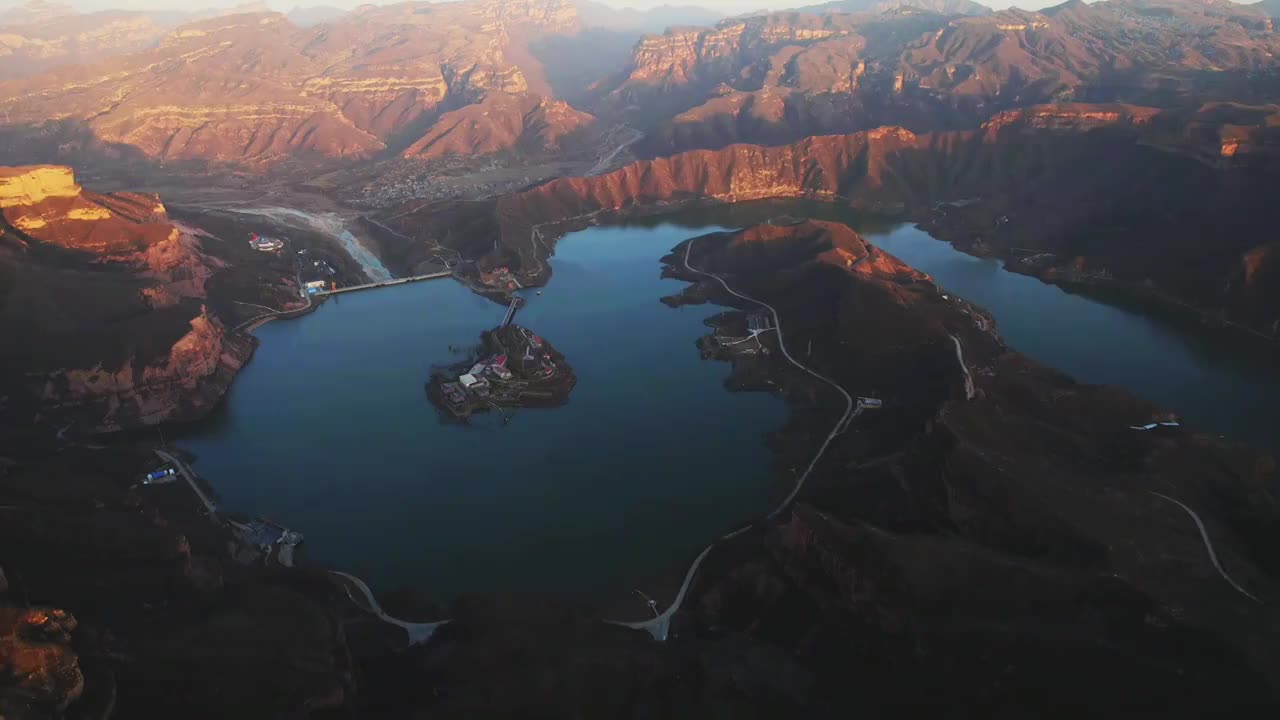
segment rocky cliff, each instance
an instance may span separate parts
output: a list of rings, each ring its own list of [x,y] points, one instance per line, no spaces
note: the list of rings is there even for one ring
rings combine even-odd
[[[90,432],[125,428],[204,414],[215,402],[253,350],[251,338],[232,336],[205,305],[210,280],[226,265],[203,251],[199,238],[170,220],[157,197],[126,193],[102,195],[82,190],[69,168],[44,166],[0,169],[0,327],[6,339],[0,358],[6,372],[0,412],[6,424],[75,424],[77,430]]]
[[[403,152],[403,157],[429,160],[457,156],[479,157],[500,154],[510,154],[525,158],[538,158],[590,144],[596,133],[595,120],[591,115],[578,111],[561,101],[529,95],[494,94],[473,105],[445,113],[426,134]]]
[[[842,133],[883,125],[900,125],[917,132],[976,126],[997,110],[1061,101],[1124,102],[1172,107],[1225,99],[1253,103],[1274,98],[1275,85],[1266,73],[1276,68],[1280,41],[1270,19],[1255,9],[1232,5],[1231,11],[1184,0],[1120,0],[1095,4],[1069,3],[1039,13],[1013,9],[975,17],[908,9],[878,14],[844,15],[771,14],[725,21],[710,29],[675,29],[639,42],[628,69],[602,88],[597,113],[624,115],[651,131],[640,151],[656,156],[693,148],[717,148],[735,142],[770,143],[794,141],[806,135]]]
[[[0,28],[0,81],[30,76],[60,65],[94,63],[114,55],[146,50],[160,40],[178,21],[177,17],[138,12],[110,11],[101,13],[57,15],[52,17],[33,16],[18,18]]]
[[[1139,294],[1186,303],[1214,319],[1226,319],[1275,338],[1277,287],[1270,283],[1269,229],[1279,221],[1265,195],[1278,173],[1268,108],[1222,113],[1210,106],[1191,114],[1120,105],[1058,105],[999,114],[978,130],[916,134],[901,128],[884,128],[847,135],[816,137],[783,146],[736,145],[716,151],[694,151],[634,164],[595,178],[565,178],[500,200],[497,213],[508,253],[531,265],[530,226],[602,213],[649,212],[688,202],[727,203],[766,198],[801,197],[843,203],[874,211],[901,213],[926,223],[933,233],[975,253],[1043,253],[1034,264],[1014,262],[1011,268],[1065,282],[1119,285]],[[1252,116],[1253,125],[1235,125]]]
[[[475,0],[461,3],[372,6],[322,25],[300,29],[279,14],[255,13],[220,16],[183,25],[158,40],[155,48],[108,59],[91,67],[58,69],[35,77],[0,84],[0,103],[6,107],[9,129],[25,138],[44,137],[52,120],[79,124],[80,144],[91,144],[100,152],[170,160],[194,160],[264,165],[289,157],[358,158],[410,145],[444,113],[470,105],[490,94],[523,93],[531,87],[527,71],[540,72],[523,49],[527,38],[574,26],[573,7],[563,0],[522,0],[517,3]],[[49,146],[47,157],[67,149]]]

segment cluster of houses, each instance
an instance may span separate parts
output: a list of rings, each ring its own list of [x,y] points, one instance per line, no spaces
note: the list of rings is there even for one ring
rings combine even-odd
[[[256,233],[253,233],[249,242],[250,246],[255,250],[262,252],[277,252],[283,249],[284,243],[281,239],[260,236]]]
[[[512,291],[518,288],[519,284],[509,267],[505,266],[500,266],[488,272],[480,272],[480,279],[481,283],[488,287],[500,289],[508,291]]]
[[[453,404],[460,405],[465,402],[467,393],[483,398],[489,396],[491,388],[490,378],[505,381],[513,379],[513,373],[507,368],[508,356],[503,354],[484,359],[476,363],[465,373],[458,376],[457,381],[442,384],[441,389],[445,397]]]
[[[228,518],[227,525],[239,542],[233,553],[233,558],[245,565],[258,565],[269,564],[273,561],[287,567],[293,566],[293,556],[296,549],[304,540],[303,535],[261,518],[245,518],[243,522]]]
[[[439,388],[444,400],[457,412],[466,413],[475,405],[510,405],[543,393],[542,389],[530,387],[530,383],[548,380],[556,376],[558,367],[540,337],[520,327],[510,326],[494,332],[508,333],[506,346],[514,344],[512,334],[519,333],[518,337],[523,339],[524,355],[514,357],[501,353],[482,358],[453,380],[440,383]]]

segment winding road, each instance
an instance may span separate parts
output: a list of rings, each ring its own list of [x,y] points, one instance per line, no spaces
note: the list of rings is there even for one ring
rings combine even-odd
[[[250,319],[236,326],[232,331],[237,332],[250,330],[267,321],[283,315],[300,314],[311,309],[313,302],[311,294],[305,291],[300,274],[296,274],[296,280],[302,297],[306,302],[305,306],[288,310],[278,310],[251,303],[238,303],[260,308],[270,311]]]
[[[1247,591],[1233,579],[1229,575],[1221,565],[1212,544],[1204,524],[1198,514],[1188,506],[1172,497],[1153,491],[1147,491],[1151,494],[1177,505],[1190,515],[1198,528],[1212,564],[1220,575],[1237,591],[1254,601],[1262,604],[1261,600]]]
[[[778,312],[769,304],[733,290],[724,279],[716,275],[693,268],[689,263],[689,255],[697,238],[693,238],[686,246],[683,262],[686,269],[696,274],[714,279],[731,295],[766,308],[771,313],[777,333],[779,349],[785,358],[795,367],[835,389],[846,401],[846,409],[824,441],[792,491],[773,512],[766,516],[771,519],[782,513],[798,494],[833,440],[846,428],[848,422],[856,411],[856,404],[852,396],[841,386],[833,380],[813,370],[796,360],[786,348],[782,326]]]
[[[387,615],[380,606],[371,590],[362,580],[350,574],[343,572],[330,570],[330,574],[339,578],[350,599],[360,608],[373,614],[383,621],[401,627],[407,632],[410,646],[418,645],[427,643],[439,627],[451,621],[446,620],[429,623],[410,623]],[[352,585],[364,595],[365,601],[361,602],[351,591]]]
[[[696,238],[688,242],[683,259],[684,267],[690,272],[715,280],[731,295],[766,308],[771,313],[777,333],[779,349],[788,361],[802,371],[835,389],[845,400],[846,408],[829,433],[790,493],[765,519],[772,520],[782,513],[795,499],[834,439],[846,430],[850,422],[860,413],[852,396],[841,386],[833,380],[815,371],[796,360],[786,348],[779,314],[774,307],[764,302],[733,290],[724,279],[715,274],[699,270],[690,265],[689,257]],[[648,632],[657,640],[662,642],[668,639],[671,619],[681,605],[701,564],[717,544],[747,532],[753,526],[749,525],[724,535],[710,544],[695,558],[670,606],[656,617],[650,620],[638,622],[606,621],[612,624]]]
[[[216,506],[212,501],[197,484],[193,475],[184,462],[171,454],[163,450],[155,449],[154,454],[162,460],[174,466],[178,472],[187,482],[191,487],[199,499],[204,505],[210,515],[216,514]]]
[[[966,399],[971,400],[975,397],[976,391],[972,377],[963,356],[963,352],[961,342],[958,337],[953,334],[950,336],[955,345],[957,359],[964,374],[965,378],[965,383]]]

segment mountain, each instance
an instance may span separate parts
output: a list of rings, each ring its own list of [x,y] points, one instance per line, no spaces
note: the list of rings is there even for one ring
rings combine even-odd
[[[67,6],[64,12],[24,13],[20,19],[6,21],[0,33],[0,81],[30,76],[60,65],[94,63],[111,56],[140,51],[153,47],[166,33],[188,18],[180,13],[155,13],[114,11],[80,14]]]
[[[287,16],[290,22],[299,27],[307,27],[337,20],[349,12],[340,8],[325,6],[297,6],[288,12]]]
[[[958,298],[841,224],[780,218],[684,241],[664,261],[664,275],[687,282],[667,305],[718,304],[700,348],[743,328],[756,306],[692,269],[717,272],[734,291],[767,302],[780,329],[760,341],[769,349],[794,348],[814,374],[797,371],[782,351],[727,358],[730,387],[775,393],[789,405],[789,421],[770,436],[776,460],[786,468],[824,449],[796,500],[714,545],[688,583],[666,641],[600,621],[600,613],[532,596],[468,594],[447,608],[424,607],[396,592],[378,594],[385,612],[417,620],[450,619],[422,647],[406,648],[409,634],[372,613],[352,585],[321,568],[238,561],[234,534],[196,509],[187,483],[137,488],[140,474],[160,467],[150,444],[114,437],[109,447],[69,447],[44,455],[14,445],[0,465],[0,661],[18,670],[0,678],[7,717],[111,716],[114,707],[145,717],[275,717],[524,717],[649,718],[656,716],[842,718],[879,706],[929,717],[981,706],[989,717],[1024,717],[1029,707],[1077,718],[1108,702],[1171,716],[1231,704],[1273,715],[1280,699],[1274,606],[1253,600],[1278,593],[1276,462],[1239,445],[1180,426],[1133,432],[1128,426],[1170,419],[1169,412],[1115,388],[1080,384],[1005,347],[987,312]],[[840,433],[831,429],[848,409],[836,386],[874,390],[883,403]]]
[[[814,13],[840,12],[845,13],[881,13],[894,10],[923,11],[947,15],[986,15],[992,12],[991,8],[970,0],[834,0],[830,2],[793,8],[796,11]]]
[[[69,5],[58,5],[35,0],[0,16],[0,80],[24,78],[61,66],[94,64],[111,57],[153,49],[178,26],[210,18],[239,14],[269,12],[265,2],[244,3],[231,8],[190,10],[110,10],[82,13]],[[290,20],[301,28],[341,16],[345,11],[323,7],[299,8],[291,11]]]
[[[45,23],[51,20],[76,14],[76,10],[70,5],[56,3],[45,0],[30,0],[30,2],[6,10],[0,14],[0,27],[17,26]]]
[[[55,70],[33,78],[0,83],[0,97],[12,133],[46,137],[49,118],[80,126],[78,141],[60,136],[59,146],[118,148],[112,151],[157,160],[190,160],[266,165],[288,158],[362,158],[413,144],[444,114],[479,101],[490,93],[548,92],[539,64],[527,52],[526,43],[542,35],[576,28],[574,9],[565,0],[478,0],[456,3],[367,6],[336,21],[309,28],[299,28],[282,15],[270,13],[217,17],[181,26],[164,37],[154,49],[109,59],[89,68]]]
[[[79,430],[104,431],[196,416],[211,409],[253,350],[252,339],[231,336],[206,304],[212,280],[227,264],[205,253],[201,238],[171,220],[158,197],[131,193],[99,194],[82,189],[69,167],[37,166],[0,169],[0,331],[7,340],[0,352],[3,371],[4,422],[32,427],[41,422],[73,423]]]
[[[1280,222],[1267,193],[1280,179],[1280,122],[1276,106],[1209,105],[1192,112],[1119,105],[1053,105],[1001,113],[978,129],[917,134],[895,126],[845,135],[815,137],[781,146],[733,145],[716,151],[698,150],[633,164],[597,177],[561,179],[500,199],[493,215],[501,225],[498,261],[511,267],[542,268],[529,254],[529,227],[602,213],[627,213],[691,202],[722,204],[781,197],[815,199],[905,215],[970,252],[1016,258],[1039,254],[1034,263],[1010,262],[1009,268],[1072,286],[1101,288],[1187,311],[1214,324],[1229,322],[1273,340],[1280,336],[1280,257],[1267,229]],[[952,207],[950,201],[977,199]]]
[[[452,156],[480,157],[502,153],[515,153],[525,157],[542,157],[559,154],[572,146],[589,144],[588,136],[595,132],[595,118],[574,109],[564,102],[527,95],[495,94],[486,95],[480,102],[443,114],[426,134],[403,152],[404,157],[423,159],[440,159]]]
[[[789,142],[808,135],[838,133],[893,123],[917,131],[976,126],[994,111],[1051,102],[1076,101],[1118,101],[1161,106],[1190,106],[1209,101],[1270,102],[1278,90],[1274,72],[1280,65],[1280,37],[1269,18],[1244,6],[1220,6],[1174,0],[1116,0],[1088,5],[1076,1],[1037,13],[1013,9],[976,17],[959,17],[919,11],[866,15],[778,13],[725,21],[710,29],[677,29],[644,38],[635,48],[628,68],[603,86],[592,111],[606,117],[626,117],[651,133],[640,151],[653,157],[695,147],[720,147],[733,142]]]
[[[645,33],[660,32],[669,27],[710,25],[722,19],[724,14],[713,10],[697,6],[662,5],[642,10],[628,7],[617,8],[591,0],[573,0],[573,4],[584,26],[618,30],[636,31]]]
[[[1268,487],[1277,479],[1275,463],[1223,440],[1181,431],[1157,436],[1119,430],[1130,419],[1168,418],[1166,412],[1115,388],[1082,385],[1005,347],[989,317],[839,224],[781,219],[685,241],[666,259],[670,274],[693,283],[674,303],[716,302],[746,313],[757,307],[686,267],[718,274],[738,293],[767,303],[794,348],[807,348],[812,369],[845,388],[880,388],[892,413],[857,422],[868,462],[843,438],[796,505],[760,530],[760,539],[727,542],[716,550],[725,568],[707,571],[692,602],[698,626],[720,628],[726,637],[766,638],[778,655],[761,676],[805,679],[774,684],[771,699],[800,705],[787,716],[849,716],[857,706],[909,707],[927,716],[980,705],[995,717],[1015,717],[1032,705],[1073,716],[1107,697],[1141,702],[1185,677],[1201,677],[1154,701],[1170,712],[1216,705],[1228,685],[1244,705],[1276,706],[1275,666],[1280,654],[1254,640],[1255,630],[1230,618],[1240,612],[1271,628],[1275,614],[1250,598],[1275,585],[1276,564],[1264,556],[1280,509]],[[1179,569],[1180,563],[1145,551],[1154,546],[1204,555],[1180,503],[1218,513],[1219,534],[1238,539],[1231,562],[1255,582],[1247,595]],[[1206,641],[1184,644],[1173,668],[1159,638],[1188,632]],[[762,362],[740,357],[730,360],[745,378]],[[796,378],[781,390],[789,398],[807,383]],[[1210,466],[1222,469],[1211,482],[1197,474]],[[801,434],[813,440],[823,425],[816,422]],[[826,700],[821,710],[801,703],[817,696]],[[781,375],[785,360],[763,361]],[[764,653],[735,644],[736,653]],[[801,399],[792,408],[817,409]]]
[[[1261,2],[1248,6],[1264,13],[1273,18],[1280,18],[1280,0],[1261,0]]]

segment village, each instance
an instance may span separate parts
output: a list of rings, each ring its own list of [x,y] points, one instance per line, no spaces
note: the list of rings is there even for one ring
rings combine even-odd
[[[474,413],[497,409],[509,419],[508,410],[521,407],[551,407],[564,404],[577,379],[563,356],[543,339],[526,328],[510,322],[482,334],[479,354],[472,360],[434,372],[427,385],[428,397],[450,417],[463,421]]]
[[[158,488],[184,481],[193,493],[203,516],[229,532],[231,538],[228,550],[231,557],[241,564],[252,566],[278,565],[288,567],[295,566],[295,552],[304,539],[302,534],[260,517],[220,511],[211,497],[200,485],[200,481],[187,463],[176,454],[157,449],[155,453],[161,462],[159,468],[144,475],[136,486]]]

